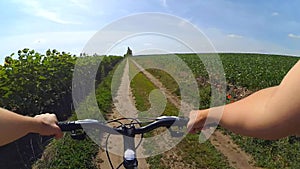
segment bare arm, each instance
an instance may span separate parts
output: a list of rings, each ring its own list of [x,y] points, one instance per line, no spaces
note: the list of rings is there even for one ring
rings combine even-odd
[[[276,139],[292,135],[299,134],[300,130],[300,62],[298,62],[287,74],[279,86],[263,89],[237,102],[224,106],[223,114],[220,121],[220,125],[232,131],[242,135],[266,139]],[[192,133],[202,128],[207,116],[209,112],[215,113],[217,114],[210,114],[211,118],[217,117],[219,112],[209,111],[216,108],[212,108],[207,110],[195,111],[190,114],[191,119],[188,126]]]
[[[290,122],[291,118],[287,119],[281,117],[285,114],[279,107],[276,111],[274,109],[266,108],[269,102],[277,91],[279,87],[277,86],[275,87],[269,88],[261,90],[253,94],[248,97],[237,102],[225,106],[224,108],[223,115],[221,119],[220,124],[224,127],[232,131],[243,135],[260,138],[267,139],[276,139],[284,137],[293,134],[294,129],[290,129],[283,124]]]
[[[0,146],[1,146],[16,140],[30,133],[38,133],[42,135],[54,135],[58,138],[62,137],[62,132],[61,132],[59,127],[56,125],[57,121],[56,116],[53,114],[47,114],[39,115],[35,117],[34,118],[20,115],[4,109],[0,108]]]

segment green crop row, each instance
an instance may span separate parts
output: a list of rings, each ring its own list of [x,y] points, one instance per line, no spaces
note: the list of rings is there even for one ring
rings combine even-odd
[[[298,57],[294,57],[273,55],[251,54],[220,54],[225,70],[228,83],[248,88],[253,91],[264,88],[280,84],[281,81],[285,75],[289,70],[299,59]],[[300,148],[300,143],[298,139],[294,137],[290,137],[274,141],[269,141],[247,137],[244,137],[231,133],[231,135],[235,142],[241,146],[244,150],[253,156],[257,166],[265,168],[300,168],[300,156],[299,152]]]
[[[208,142],[204,144],[198,144],[198,135],[188,135],[175,147],[168,151],[177,154],[173,157],[167,157],[165,153],[147,158],[147,162],[150,164],[150,168],[161,169],[169,168],[173,166],[172,162],[178,162],[182,164],[181,166],[190,166],[193,168],[231,168],[223,155],[219,152]],[[154,104],[153,100],[155,96],[157,88],[152,82],[147,79],[143,73],[137,73],[131,81],[131,86],[136,106],[141,112],[138,116],[143,115],[143,111],[149,110],[151,105],[149,100],[152,100],[153,109],[160,106]],[[160,71],[156,69],[147,69],[152,73],[165,85],[170,89],[171,88],[173,89],[178,87],[175,82],[173,78]],[[161,115],[178,115],[178,109],[171,103],[168,100],[162,114],[151,114],[151,117],[157,117]],[[145,149],[149,148],[152,150],[157,148],[154,143],[148,144],[143,145]],[[132,63],[130,66],[131,72],[138,72],[136,67]],[[159,131],[155,131],[150,134],[146,134],[147,137],[149,137],[159,133]],[[160,100],[158,94],[156,99]],[[163,104],[162,100],[159,104]],[[175,89],[170,91],[176,91]]]
[[[43,158],[36,163],[33,168],[44,168],[66,169],[69,168],[97,168],[100,159],[97,159],[96,156],[99,151],[99,147],[94,140],[88,137],[84,140],[73,140],[70,136],[70,134],[66,134],[63,139],[53,141],[47,148],[43,156]],[[95,89],[97,106],[95,108],[93,105],[93,94],[87,96],[85,100],[79,105],[78,111],[86,110],[85,114],[78,115],[82,118],[104,119],[106,114],[112,112],[112,102],[111,83],[115,70],[115,66],[114,69],[108,73],[106,77],[102,78],[101,82],[98,84],[96,90]],[[74,118],[68,120],[73,120],[77,118],[74,114]],[[84,108],[80,108],[81,105]]]
[[[72,86],[72,80],[75,65],[84,78],[89,75],[88,71],[94,65],[96,60],[101,60],[101,64],[97,64],[96,77],[92,83],[99,84],[113,67],[122,59],[122,57],[110,56],[112,57],[102,56],[86,57],[87,59],[80,58],[80,63],[78,57],[64,52],[59,52],[56,50],[48,50],[45,54],[41,54],[26,48],[17,52],[17,56],[14,54],[5,58],[5,64],[0,66],[0,106],[21,114],[31,116],[45,112],[49,112],[56,113],[59,120],[64,120],[68,118],[74,110],[72,96]],[[40,157],[45,145],[49,142],[49,138],[41,137],[37,135],[28,135],[28,136],[0,148],[0,168],[25,168],[31,165],[36,159]],[[85,98],[81,98],[82,102]]]
[[[299,59],[298,57],[283,56],[279,55],[255,54],[226,53],[219,54],[178,54],[178,57],[185,61],[185,62],[190,68],[193,72],[196,77],[203,76],[208,78],[208,70],[211,70],[205,67],[202,60],[221,60],[226,79],[227,83],[239,86],[245,87],[251,90],[255,90],[271,86],[278,85],[282,79],[288,71]],[[222,73],[221,70],[223,69],[219,69],[214,73]]]
[[[18,58],[15,58],[15,53],[5,58],[5,64],[0,67],[0,106],[18,113],[20,114],[33,116],[42,112],[55,112],[59,119],[65,119],[72,114],[73,109],[71,89],[78,86],[72,86],[74,67],[76,67],[77,73],[81,78],[96,78],[94,79],[79,79],[83,86],[88,81],[95,81],[96,85],[100,83],[101,81],[115,65],[119,62],[122,57],[110,56],[99,56],[79,58],[68,53],[62,52],[61,53],[56,50],[50,50],[46,51],[46,54],[41,54],[27,48],[18,51]],[[87,94],[91,91],[85,91]]]
[[[298,57],[281,56],[275,55],[253,54],[219,54],[218,56],[214,54],[178,54],[176,59],[173,55],[167,56],[175,58],[167,58],[170,60],[182,59],[189,67],[198,81],[200,97],[200,108],[208,108],[210,105],[211,93],[209,84],[204,82],[209,79],[207,70],[201,60],[219,57],[222,62],[226,83],[232,85],[239,87],[245,87],[253,91],[279,84],[285,75],[289,70],[299,59]],[[299,138],[294,137],[290,137],[274,141],[267,141],[253,138],[245,137],[226,131],[226,133],[231,135],[235,142],[243,148],[247,152],[253,156],[257,166],[267,168],[300,168],[300,152],[299,154],[300,147]],[[150,72],[155,76],[165,82],[167,87],[171,90],[176,90],[176,86],[169,84],[165,77],[162,78],[164,72],[155,70]],[[155,61],[158,65],[160,58],[165,58],[157,55]]]
[[[233,66],[236,67],[236,71],[241,70],[237,73],[228,70],[230,73],[229,77],[233,80],[228,82],[234,84],[238,84],[242,86],[250,89],[254,92],[256,90],[277,85],[279,84],[285,75],[289,70],[300,58],[287,56],[267,55],[252,54],[240,55],[230,55],[228,54],[223,61],[224,65],[228,65],[231,70]],[[300,160],[300,155],[298,150],[300,150],[300,146],[299,139],[293,136],[273,141],[264,140],[253,138],[240,136],[230,132],[228,132],[236,143],[240,145],[245,151],[252,155],[255,161],[257,166],[267,168],[300,168],[299,158]],[[235,58],[238,62],[231,64]]]
[[[57,169],[79,168],[77,169],[91,168],[89,169],[97,168],[97,164],[100,161],[96,157],[100,147],[95,143],[95,140],[93,140],[88,137],[84,140],[73,140],[69,134],[65,134],[65,136],[60,140],[56,140],[52,142],[47,148],[42,157],[41,160],[37,161],[33,167],[33,168],[38,169],[50,168]],[[98,118],[105,117],[105,113],[110,113],[112,109],[111,83],[113,72],[112,70],[100,83],[95,91],[96,95],[97,107],[92,107],[91,98],[93,95],[87,97],[85,101],[81,103],[81,106],[88,107],[88,112],[86,112],[86,118]],[[72,119],[71,117],[69,120],[74,120],[77,118],[75,114]],[[96,114],[100,111],[104,114]],[[84,114],[79,116],[84,117]]]

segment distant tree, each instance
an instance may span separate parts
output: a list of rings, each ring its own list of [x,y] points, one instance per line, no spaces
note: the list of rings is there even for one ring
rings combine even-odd
[[[126,54],[125,53],[124,57],[128,57],[132,56],[132,51],[128,46]]]

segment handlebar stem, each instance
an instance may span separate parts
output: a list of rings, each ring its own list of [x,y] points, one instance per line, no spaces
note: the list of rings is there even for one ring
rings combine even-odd
[[[136,126],[132,125],[130,127],[126,127],[125,125],[121,127],[124,134],[123,136],[124,154],[123,158],[124,158],[123,166],[126,168],[134,168],[138,166],[138,162],[136,158],[136,154],[135,141],[135,137],[136,133],[134,132],[136,128],[134,127]]]

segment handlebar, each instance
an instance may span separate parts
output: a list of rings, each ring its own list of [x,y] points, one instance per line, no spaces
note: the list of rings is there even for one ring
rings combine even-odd
[[[59,122],[58,125],[61,129],[63,131],[69,131],[73,132],[77,130],[88,129],[98,129],[102,132],[104,132],[115,135],[121,135],[133,137],[138,134],[143,134],[151,131],[157,128],[161,127],[165,127],[169,129],[173,137],[179,137],[183,136],[183,132],[173,131],[170,127],[176,126],[180,128],[180,129],[187,125],[189,118],[173,116],[162,116],[155,119],[150,123],[145,126],[140,127],[136,128],[134,125],[130,124],[124,124],[116,128],[110,127],[112,126],[107,125],[107,122],[104,122],[92,119],[78,120],[77,121]],[[206,127],[216,127],[217,125],[216,123],[212,123],[205,126]],[[115,120],[114,120],[110,122],[115,122]],[[126,119],[128,118],[123,118]]]
[[[151,122],[144,126],[141,126],[141,124],[137,119],[129,118],[118,119],[106,122],[102,122],[97,120],[91,119],[63,122],[59,122],[58,125],[62,131],[68,131],[72,132],[71,136],[72,138],[81,140],[85,138],[85,134],[84,129],[96,129],[109,134],[118,135],[123,135],[124,153],[124,159],[123,164],[125,168],[136,168],[138,164],[135,154],[136,148],[140,145],[141,141],[139,143],[137,147],[135,147],[135,143],[134,139],[135,135],[140,134],[142,135],[141,138],[142,140],[143,134],[153,130],[160,127],[164,127],[168,128],[170,132],[172,137],[181,137],[185,134],[181,131],[173,131],[173,126],[179,127],[179,130],[186,126],[189,120],[189,119],[184,117],[170,116],[162,116],[151,120]],[[128,124],[119,123],[122,124],[118,127],[112,127],[106,124],[113,122],[121,122],[118,120],[123,120],[128,119],[133,120]],[[114,168],[110,159],[107,146],[108,136],[106,142],[106,152],[111,168]],[[206,127],[216,127],[217,125],[216,123],[212,123],[205,126]],[[139,124],[141,127],[136,127],[135,124]],[[129,159],[128,156],[129,152],[131,155]],[[133,123],[134,120],[138,123]],[[78,133],[77,131],[84,131]]]
[[[117,134],[128,135],[128,132],[122,128],[114,128],[107,125],[107,123],[96,120],[90,119],[84,119],[86,120],[81,120],[65,122],[59,122],[58,125],[61,129],[63,131],[72,131],[85,128],[92,128],[99,129],[110,134]],[[172,116],[163,116],[156,118],[154,121],[147,125],[142,127],[137,128],[133,128],[133,129],[130,134],[134,135],[137,134],[141,134],[146,133],[160,127],[164,127],[168,128],[172,126],[184,127],[187,123],[189,119],[188,118]]]

